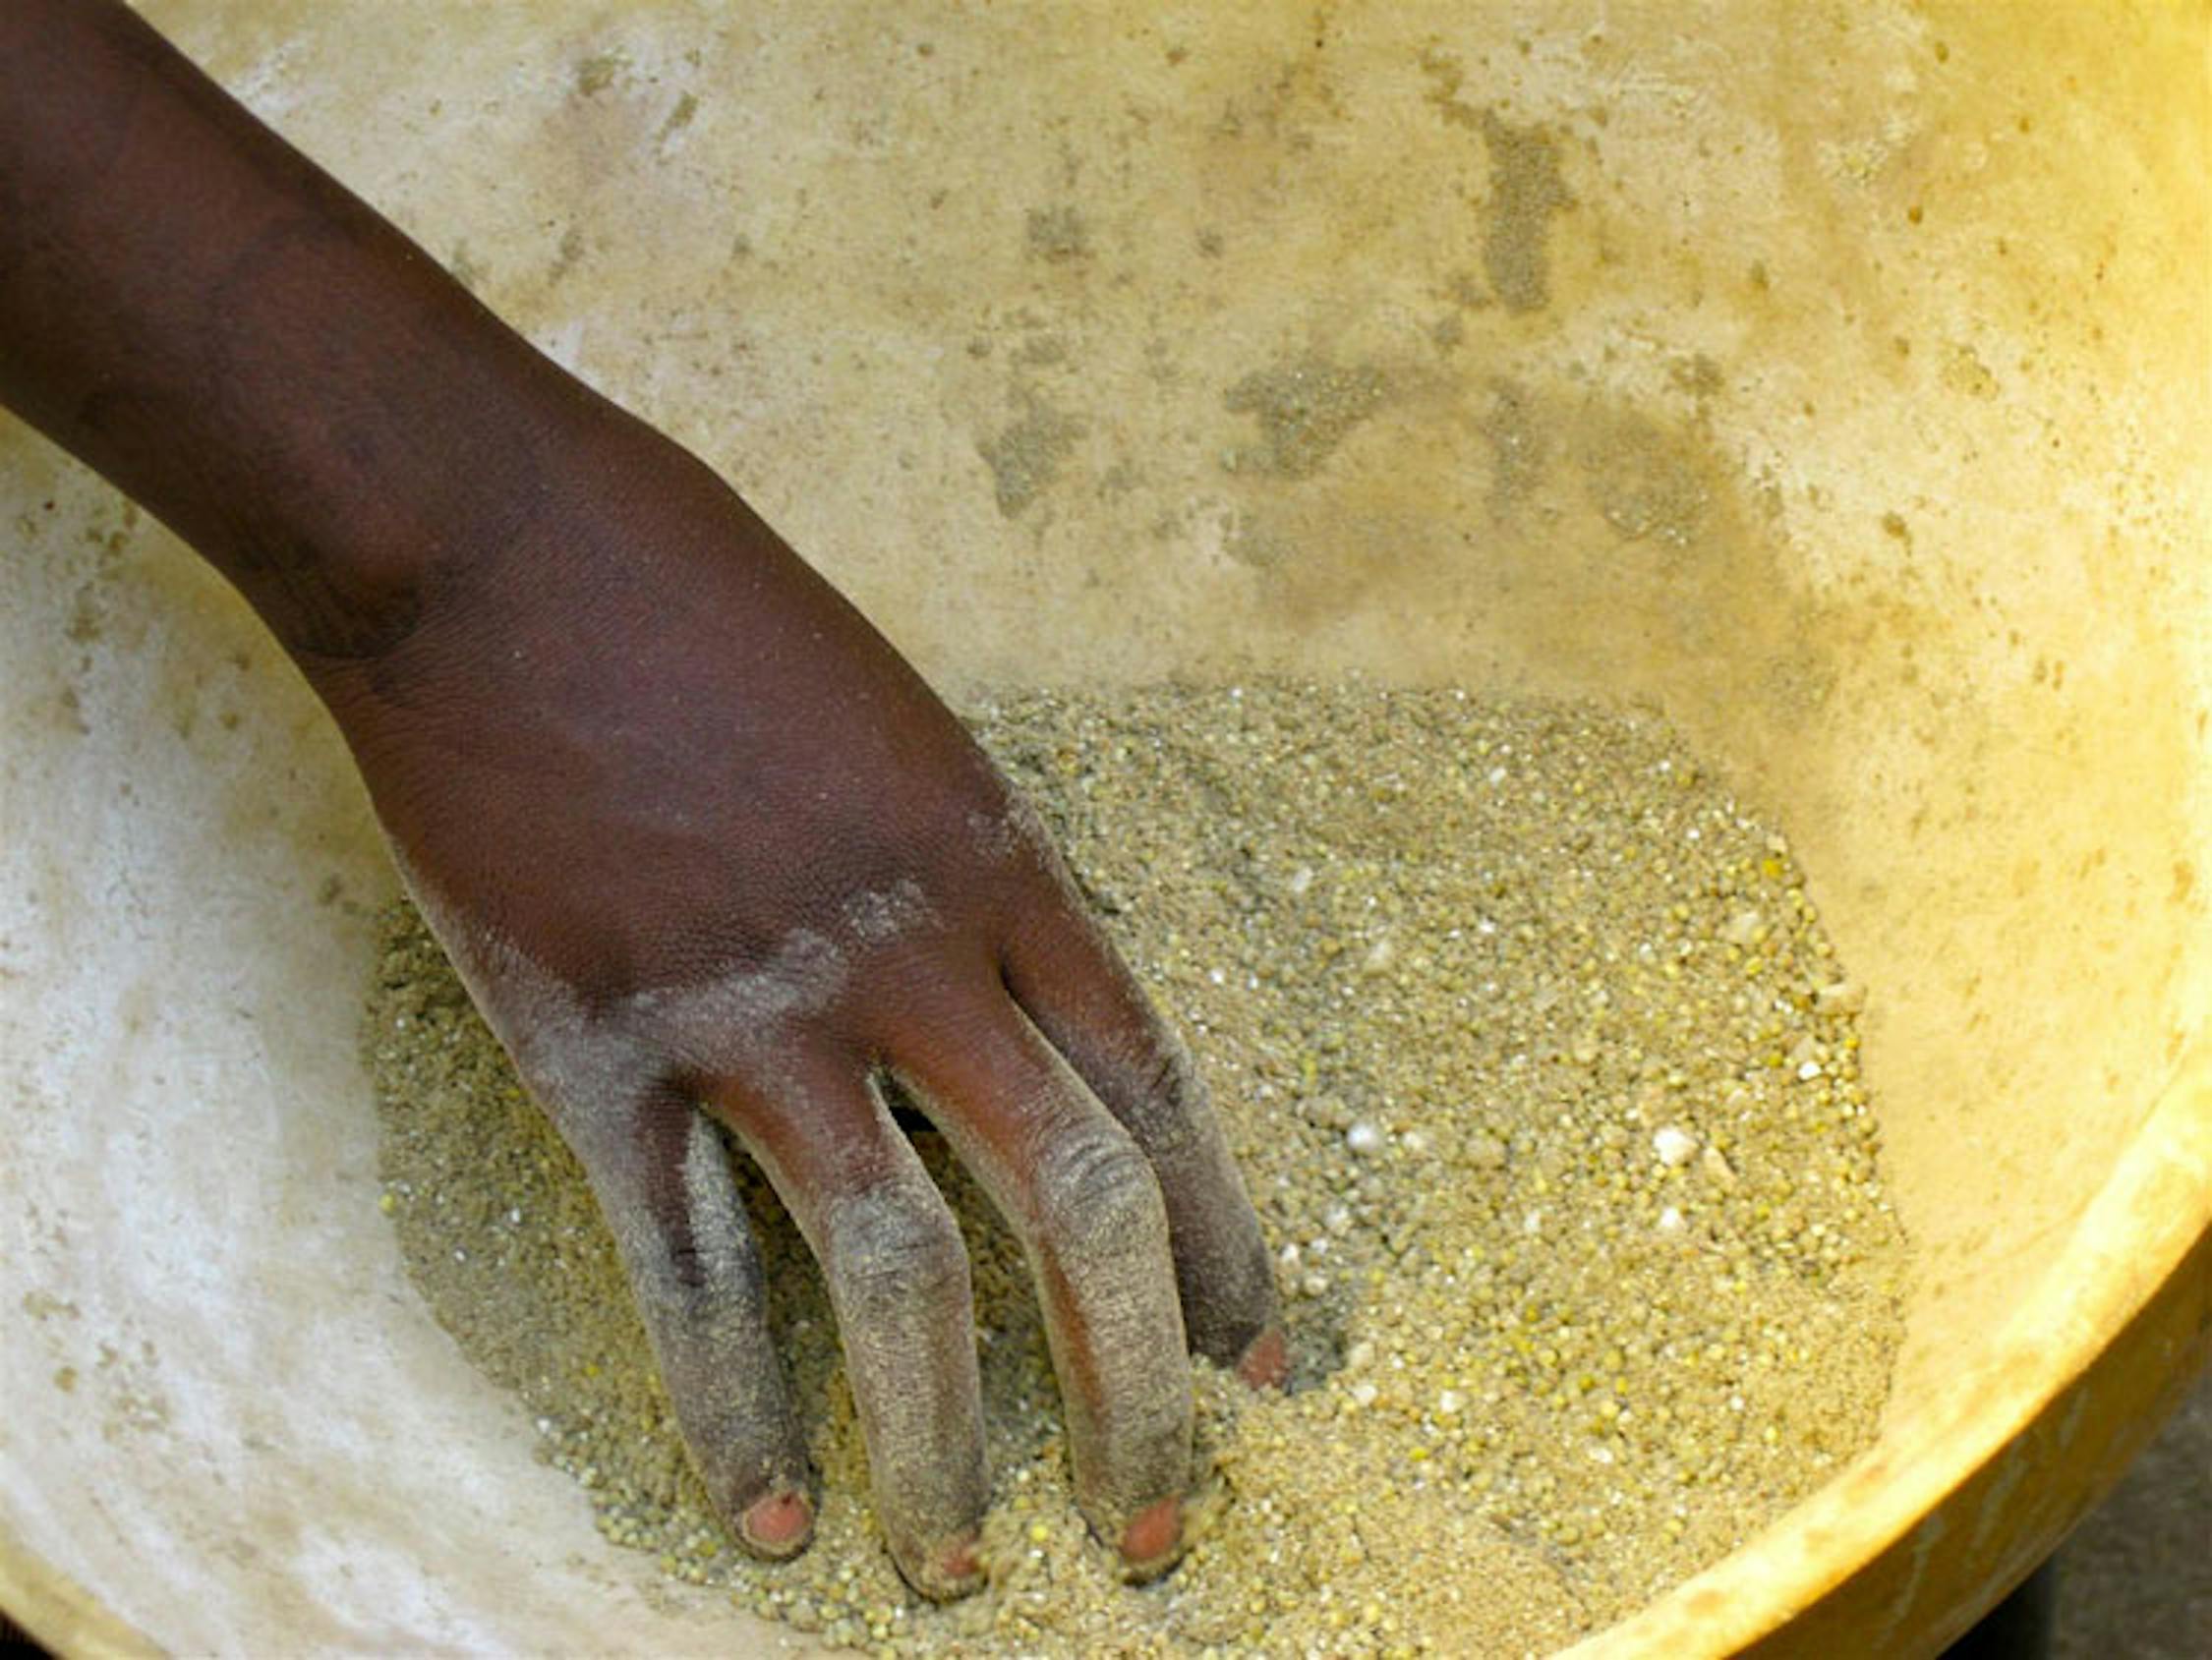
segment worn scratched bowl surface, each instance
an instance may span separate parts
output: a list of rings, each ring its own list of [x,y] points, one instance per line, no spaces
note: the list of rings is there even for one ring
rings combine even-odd
[[[698,448],[944,684],[1335,670],[1657,703],[1792,830],[1833,936],[1863,980],[1893,1191],[1921,1250],[1907,1338],[1881,1444],[1746,1548],[1590,1645],[1596,1653],[1929,1653],[2022,1574],[2117,1472],[2207,1341],[2212,1165],[2207,403],[2206,34],[2203,5],[1265,5],[1236,8],[148,2],[148,12],[254,106],[391,214],[554,355]],[[375,1198],[375,1131],[352,1048],[372,909],[392,884],[331,728],[237,602],[170,539],[17,426],[0,425],[0,1599],[64,1649],[685,1651],[781,1640],[601,1543],[568,1482],[535,1462],[520,1410],[469,1369],[409,1288]],[[1235,392],[1301,370],[1373,391],[1325,442],[1277,444]]]

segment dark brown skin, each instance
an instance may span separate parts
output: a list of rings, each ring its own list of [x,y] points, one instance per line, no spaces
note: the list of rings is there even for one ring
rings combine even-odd
[[[734,1527],[763,1556],[791,1555],[811,1535],[811,1471],[763,1317],[759,1264],[704,1114],[720,1119],[763,1167],[825,1268],[869,1443],[878,1513],[901,1571],[930,1595],[958,1595],[980,1582],[972,1548],[987,1495],[966,1268],[953,1221],[889,1114],[880,1082],[895,1076],[973,1169],[1026,1246],[1046,1312],[1085,1515],[1140,1574],[1174,1560],[1190,1459],[1189,1347],[1272,1385],[1286,1363],[1269,1267],[1253,1214],[1186,1055],[1082,909],[1050,844],[952,716],[889,645],[707,469],[536,354],[381,219],[276,139],[114,0],[0,0],[0,398],[153,510],[231,579],[298,662],[344,731],[411,886],[534,1091],[581,1157],[621,1247],[695,1461]]]

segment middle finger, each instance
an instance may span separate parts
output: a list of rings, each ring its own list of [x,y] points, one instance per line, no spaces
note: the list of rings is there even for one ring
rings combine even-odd
[[[1170,1565],[1180,1549],[1182,1496],[1190,1473],[1193,1418],[1192,1385],[1165,1207],[1154,1173],[1137,1145],[994,981],[977,988],[892,1054],[893,1068],[983,1186],[1021,1243],[1037,1288],[1068,1424],[1078,1503],[1098,1535],[1118,1546],[1132,1574],[1145,1576]]]

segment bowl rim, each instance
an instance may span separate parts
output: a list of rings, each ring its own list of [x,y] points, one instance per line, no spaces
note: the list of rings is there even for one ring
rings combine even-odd
[[[1629,1655],[1722,1656],[1753,1649],[1796,1652],[1807,1617],[1847,1600],[1869,1616],[1865,1652],[1932,1654],[1974,1623],[2050,1554],[2122,1474],[2212,1355],[2212,1046],[2200,1045],[2186,1055],[2078,1218],[2064,1247],[1975,1363],[1903,1413],[1867,1452],[1743,1545],[1628,1617],[1562,1651],[1561,1660],[1625,1660]],[[2033,1460],[2039,1503],[2032,1513],[2010,1503],[2019,1460]],[[2051,1448],[2028,1443],[2040,1426],[2054,1426]],[[2077,1433],[2095,1415],[2108,1433]]]

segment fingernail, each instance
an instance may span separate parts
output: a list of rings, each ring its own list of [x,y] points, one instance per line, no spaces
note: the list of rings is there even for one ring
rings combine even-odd
[[[759,1553],[773,1557],[792,1556],[809,1538],[814,1520],[813,1507],[803,1493],[781,1489],[755,1502],[743,1513],[739,1527],[746,1543]]]
[[[1238,1376],[1248,1385],[1255,1389],[1280,1389],[1287,1380],[1289,1365],[1286,1335],[1281,1325],[1271,1325],[1251,1344],[1236,1367]]]
[[[971,1527],[933,1547],[893,1548],[893,1558],[902,1575],[914,1590],[935,1602],[950,1602],[969,1595],[982,1587],[987,1574],[979,1554],[979,1532]]]
[[[1124,1527],[1120,1547],[1126,1566],[1135,1576],[1145,1576],[1162,1570],[1173,1560],[1181,1544],[1182,1511],[1180,1499],[1172,1496],[1161,1500],[1141,1511]]]
[[[941,1596],[962,1594],[980,1579],[983,1571],[977,1552],[979,1536],[971,1532],[960,1536],[939,1548],[932,1560],[938,1589],[933,1593]]]

